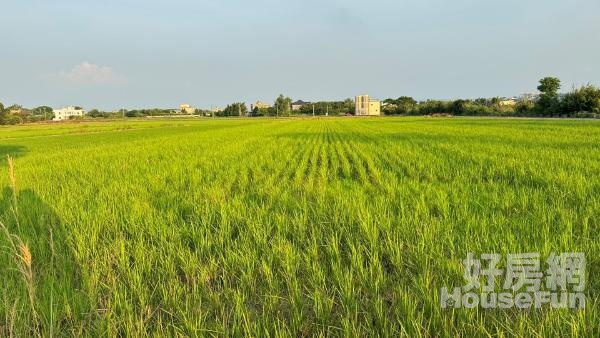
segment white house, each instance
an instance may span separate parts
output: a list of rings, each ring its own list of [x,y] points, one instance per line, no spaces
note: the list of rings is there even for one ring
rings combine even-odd
[[[54,116],[53,120],[56,121],[68,120],[72,117],[84,116],[86,113],[84,109],[77,107],[73,106],[69,106],[67,107],[53,110],[54,114]]]

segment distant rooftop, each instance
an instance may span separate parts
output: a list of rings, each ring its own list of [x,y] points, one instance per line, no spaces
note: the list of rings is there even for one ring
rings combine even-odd
[[[303,105],[308,104],[311,102],[306,102],[302,100],[298,100],[298,101],[292,103],[292,105]]]

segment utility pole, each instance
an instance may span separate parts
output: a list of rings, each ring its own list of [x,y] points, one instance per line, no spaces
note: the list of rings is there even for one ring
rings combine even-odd
[[[312,105],[312,112],[313,118],[315,115],[315,107],[313,103]]]

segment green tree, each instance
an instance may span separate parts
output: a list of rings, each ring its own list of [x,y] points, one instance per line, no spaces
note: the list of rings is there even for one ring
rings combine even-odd
[[[397,99],[398,110],[398,114],[411,114],[415,108],[417,104],[417,102],[414,98],[406,96],[401,97]]]
[[[471,101],[460,99],[452,102],[450,106],[450,112],[455,115],[467,115],[468,110],[468,106],[470,102]]]
[[[276,113],[280,116],[289,116],[291,113],[291,107],[292,99],[281,94],[282,95],[279,95],[275,101],[274,107],[276,111]]]
[[[517,103],[515,107],[515,111],[518,115],[525,116],[533,115],[535,112],[535,103],[529,100],[521,100],[521,101]]]
[[[550,95],[557,96],[559,90],[561,86],[560,81],[558,78],[552,77],[546,77],[542,79],[541,79],[537,88],[539,91],[545,94]]]
[[[453,113],[452,106],[453,102],[449,102],[437,100],[428,100],[419,104],[419,112],[421,115],[440,114],[448,114]]]
[[[600,113],[600,89],[590,85],[588,85],[574,90],[566,95],[560,104],[560,113],[572,116],[579,113]]]
[[[218,114],[215,115],[224,117],[237,116],[246,116],[248,112],[248,110],[245,103],[237,102],[239,103],[235,103],[228,105],[223,111],[216,113]]]
[[[348,99],[344,101],[315,102],[302,106],[298,112],[299,114],[311,116],[313,113],[313,107],[314,109],[314,115],[325,115],[334,116],[345,115],[349,113],[354,113],[354,101],[350,102]]]
[[[6,119],[7,113],[3,104],[0,101],[0,124],[4,124],[6,123]]]
[[[21,108],[21,106],[15,105],[8,107],[4,107],[4,105],[0,103],[0,125],[5,124],[15,124],[22,123],[24,120],[22,116],[20,115],[11,115],[11,110]]]
[[[486,98],[478,98],[473,101],[473,102],[478,105],[483,106],[490,106],[492,101]]]
[[[347,98],[347,99],[343,101],[343,111],[340,113],[343,115],[350,114],[354,114],[355,112],[355,107],[356,105],[355,100],[351,99],[352,98]]]
[[[97,109],[92,109],[86,113],[88,114],[87,115],[93,118],[101,117],[102,115],[102,113]]]
[[[53,110],[51,107],[47,106],[40,106],[33,109],[32,110],[33,115],[40,116],[47,120],[52,119],[54,116]]]
[[[252,111],[251,116],[257,117],[264,116],[275,116],[276,114],[275,109],[272,107],[266,108],[262,108],[254,107],[254,108]]]
[[[551,115],[557,111],[559,102],[558,91],[561,87],[560,80],[554,77],[546,77],[541,79],[537,88],[541,93],[536,105],[538,112],[543,115]]]
[[[413,97],[403,96],[396,99],[387,99],[383,102],[387,105],[382,109],[386,115],[395,114],[405,115],[413,113],[417,105],[417,102]]]

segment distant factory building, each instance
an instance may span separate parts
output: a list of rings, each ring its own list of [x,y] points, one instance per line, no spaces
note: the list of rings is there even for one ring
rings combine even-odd
[[[54,116],[53,120],[55,121],[59,121],[66,120],[76,117],[81,117],[85,116],[86,112],[82,108],[73,106],[69,106],[67,107],[53,110]]]
[[[377,116],[381,115],[381,102],[377,100],[373,100],[367,95],[361,95],[355,97],[355,115],[360,116]]]

